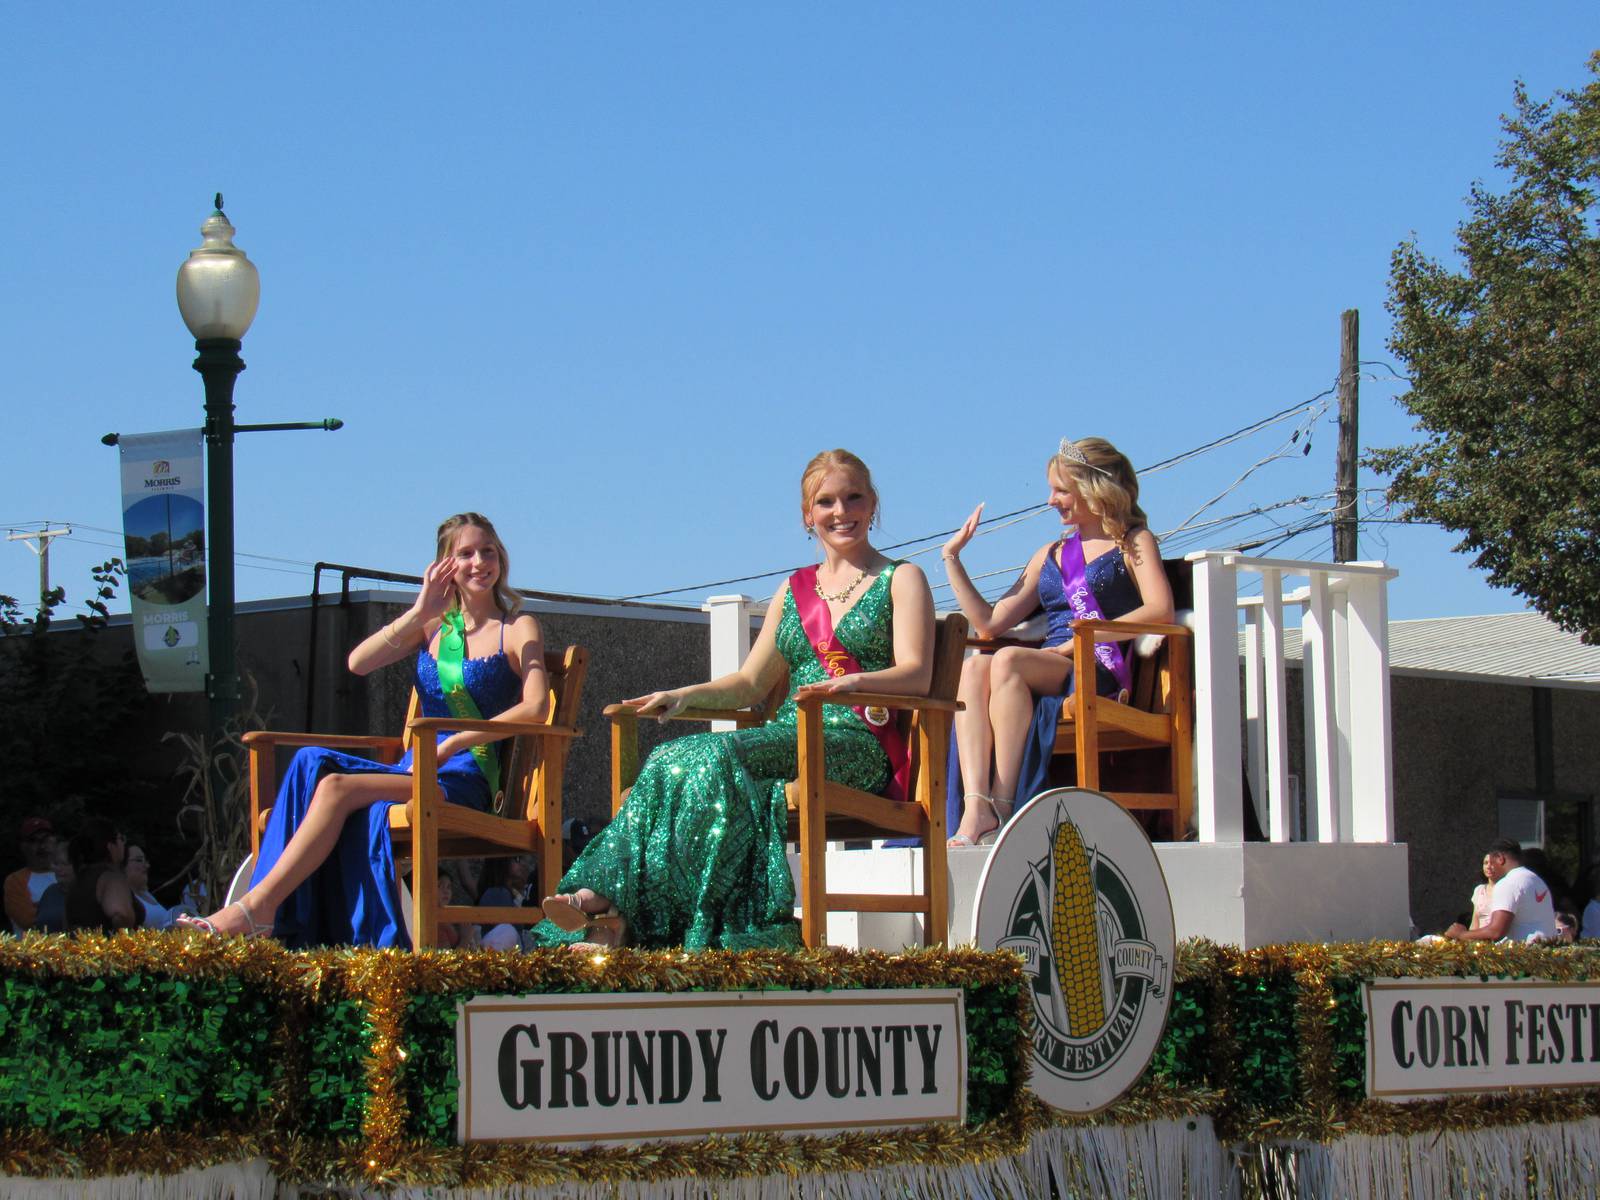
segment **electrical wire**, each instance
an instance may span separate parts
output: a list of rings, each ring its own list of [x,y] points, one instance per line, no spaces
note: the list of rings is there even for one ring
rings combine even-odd
[[[1173,467],[1298,415],[1314,413],[1305,424],[1312,424],[1326,409],[1326,399],[1337,391],[1335,385],[1302,402],[1287,407],[1194,448],[1137,470],[1141,477]],[[785,576],[798,568],[791,566],[738,577],[617,597],[621,600],[636,601]],[[1039,514],[1049,507],[1038,502],[980,522],[979,536],[1004,527],[1000,522],[1012,523],[1008,519]],[[960,527],[952,527],[879,548],[885,552],[948,538]],[[1248,476],[1248,472],[1215,499],[1223,497]],[[926,552],[931,546],[904,557]]]

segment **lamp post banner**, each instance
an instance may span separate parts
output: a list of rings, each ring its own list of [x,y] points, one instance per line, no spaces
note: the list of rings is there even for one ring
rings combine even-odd
[[[204,481],[201,428],[120,436],[125,548],[135,648],[150,693],[203,692],[209,665],[207,632]]]

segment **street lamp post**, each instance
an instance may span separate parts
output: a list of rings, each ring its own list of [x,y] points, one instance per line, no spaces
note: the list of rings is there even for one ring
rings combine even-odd
[[[259,304],[259,277],[256,268],[232,241],[235,230],[223,212],[223,198],[217,193],[214,212],[201,224],[202,242],[179,268],[176,289],[180,312],[195,341],[197,356],[193,364],[205,383],[208,530],[206,554],[209,601],[209,653],[207,742],[212,756],[209,772],[213,797],[220,804],[229,787],[219,747],[240,696],[236,656],[235,621],[233,447],[237,433],[309,429],[338,430],[343,423],[335,417],[317,421],[239,424],[234,421],[233,390],[238,374],[246,367],[238,352]],[[119,435],[109,433],[101,441],[115,445]]]
[[[246,367],[238,352],[256,313],[260,295],[258,270],[232,241],[235,230],[222,211],[222,195],[216,195],[214,211],[201,226],[203,242],[180,267],[177,278],[177,300],[185,323],[194,337],[197,356],[193,364],[204,380],[206,421],[208,534],[206,548],[209,601],[209,734],[216,740],[235,710],[239,694],[234,631],[235,586],[234,581],[233,448],[235,432],[233,393],[236,377]]]

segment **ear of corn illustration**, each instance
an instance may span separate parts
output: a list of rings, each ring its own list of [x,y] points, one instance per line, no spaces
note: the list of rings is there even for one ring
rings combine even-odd
[[[1101,976],[1096,901],[1088,855],[1078,830],[1070,820],[1063,819],[1055,832],[1053,844],[1052,953],[1059,988],[1067,1010],[1069,1035],[1086,1038],[1105,1023],[1105,1005]]]

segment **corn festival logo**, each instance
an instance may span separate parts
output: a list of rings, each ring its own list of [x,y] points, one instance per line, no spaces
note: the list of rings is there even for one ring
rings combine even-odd
[[[1041,793],[1015,815],[996,843],[978,886],[973,939],[982,948],[1017,951],[1031,980],[1035,1011],[1032,1089],[1052,1107],[1076,1113],[1095,1112],[1113,1103],[1142,1076],[1163,1033],[1171,1003],[1175,939],[1170,896],[1152,845],[1138,822],[1112,800],[1096,792],[1067,787]]]

